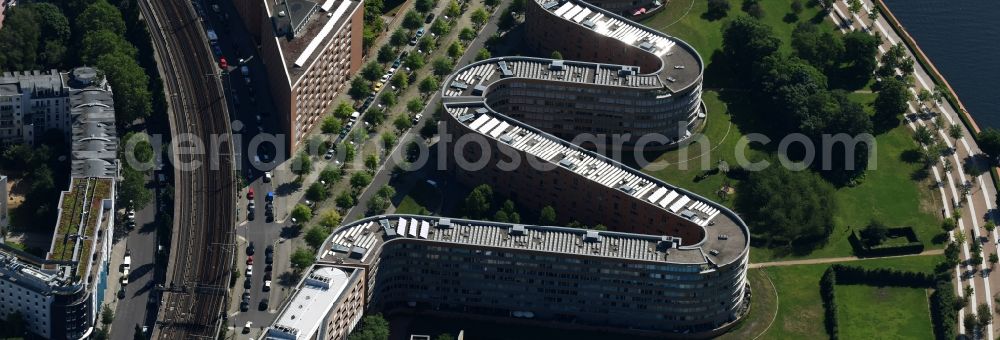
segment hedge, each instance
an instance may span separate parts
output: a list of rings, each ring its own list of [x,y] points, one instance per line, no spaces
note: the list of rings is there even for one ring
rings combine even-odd
[[[931,310],[935,333],[938,339],[954,339],[955,325],[957,318],[954,307],[955,296],[952,285],[950,273],[940,275],[885,268],[868,269],[860,267],[834,264],[825,271],[820,282],[820,292],[823,303],[825,318],[824,322],[827,332],[831,339],[835,340],[839,338],[839,324],[837,316],[838,309],[836,300],[835,285],[840,284],[854,284],[878,286],[908,287],[915,288],[934,288],[935,292],[931,296]]]
[[[866,246],[862,236],[852,230],[849,240],[856,255],[860,257],[873,257],[911,254],[915,254],[923,252],[925,248],[923,243],[919,241],[912,227],[894,227],[887,230],[888,237],[896,238],[899,237],[905,237],[909,242],[905,244],[885,245],[880,244],[875,246],[870,247]]]

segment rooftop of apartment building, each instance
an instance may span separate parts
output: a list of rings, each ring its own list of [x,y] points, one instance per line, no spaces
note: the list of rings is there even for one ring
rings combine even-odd
[[[410,239],[430,242],[549,253],[650,262],[703,265],[730,263],[739,257],[746,248],[746,237],[734,226],[713,225],[705,242],[694,246],[680,246],[682,240],[669,236],[661,236],[549,226],[534,226],[494,222],[410,215],[389,215],[373,217],[357,221],[335,231],[319,250],[319,259],[324,262],[342,264],[370,264],[378,257],[383,243],[396,239]],[[719,239],[720,232],[736,231],[728,240]],[[710,254],[708,248],[714,249],[718,253]]]
[[[19,285],[41,294],[45,294],[49,292],[54,288],[61,287],[59,277],[51,272],[42,270],[39,266],[13,252],[9,252],[0,248],[0,279],[16,282]]]
[[[85,278],[90,268],[91,255],[96,251],[95,244],[100,238],[109,236],[106,232],[102,232],[101,228],[108,225],[114,215],[111,210],[113,198],[113,179],[109,178],[81,177],[72,177],[69,190],[62,192],[58,207],[59,215],[47,259],[53,261],[76,261],[76,271],[71,275],[80,278]]]
[[[651,79],[636,81],[640,83],[655,82],[673,92],[678,92],[700,81],[703,67],[701,58],[693,48],[685,42],[585,2],[574,0],[535,0],[541,7],[556,16],[598,34],[610,37],[658,57],[662,62],[660,70],[641,70],[634,68],[631,72],[635,75],[642,74],[656,76]],[[603,80],[597,82],[613,82],[616,75],[629,73],[630,71],[619,69],[610,71],[613,75],[605,75]],[[601,70],[597,68],[593,73],[598,73],[597,78],[601,78]],[[631,82],[626,79],[617,82],[626,83]],[[582,78],[585,82],[588,78]]]
[[[352,275],[357,270],[350,268],[325,265],[314,265],[294,290],[290,299],[283,305],[275,321],[268,329],[264,339],[303,339],[315,333],[322,325],[327,314],[345,291]]]
[[[284,64],[286,73],[291,84],[296,83],[306,70],[320,55],[320,51],[332,41],[341,27],[345,25],[357,8],[362,4],[358,1],[342,0],[283,0],[271,1],[264,1],[268,16],[271,18],[274,36],[277,41]]]
[[[749,231],[733,212],[718,204],[684,189],[671,185],[603,156],[570,143],[523,123],[496,112],[480,101],[467,103],[451,103],[445,102],[445,109],[459,122],[489,138],[558,166],[569,170],[581,177],[596,182],[613,190],[618,190],[644,202],[691,221],[706,230],[706,240],[700,247],[717,262],[724,263],[741,253],[748,244]]]
[[[0,74],[0,96],[10,96],[19,95],[30,91],[35,97],[44,96],[52,96],[65,95],[60,92],[65,88],[64,78],[58,71],[54,69],[47,71],[36,70],[15,72],[8,71]]]

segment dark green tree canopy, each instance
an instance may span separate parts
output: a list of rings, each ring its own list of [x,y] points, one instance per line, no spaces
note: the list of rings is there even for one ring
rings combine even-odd
[[[775,37],[771,27],[754,18],[741,16],[725,24],[723,31],[723,52],[730,60],[735,72],[745,75],[749,73],[755,63],[775,53],[780,45],[780,40]]]
[[[76,19],[75,26],[77,32],[87,32],[103,30],[108,30],[122,36],[126,33],[124,20],[120,12],[116,7],[104,0],[96,0],[87,7]]]
[[[836,208],[832,186],[821,179],[814,173],[807,171],[793,172],[774,162],[771,166],[761,171],[751,173],[748,179],[740,183],[736,202],[738,210],[744,214],[753,234],[781,244],[805,242],[809,243],[823,241],[833,229],[833,218]]]

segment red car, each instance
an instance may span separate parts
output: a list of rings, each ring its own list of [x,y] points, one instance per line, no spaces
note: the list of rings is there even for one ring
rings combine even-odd
[[[249,188],[248,191],[247,198],[252,200],[253,198],[254,200],[254,190],[251,188]]]
[[[246,261],[247,265],[252,265],[253,263],[253,256],[248,256]]]
[[[224,70],[227,70],[228,68],[228,64],[227,60],[223,57],[220,57],[219,60],[219,67]]]

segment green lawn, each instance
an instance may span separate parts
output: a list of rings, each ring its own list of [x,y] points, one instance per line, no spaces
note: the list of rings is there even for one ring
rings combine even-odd
[[[819,292],[819,281],[823,273],[831,264],[817,264],[780,267],[774,267],[763,269],[769,276],[778,292],[778,312],[774,322],[761,339],[824,339],[828,337],[824,327],[822,303]],[[910,320],[922,320],[924,324],[912,332],[927,335],[914,338],[930,338],[930,324],[927,300],[923,299],[922,303],[914,302],[911,293],[900,293],[899,298],[885,299],[884,301],[858,300],[849,293],[847,298],[842,297],[841,292],[846,285],[837,285],[837,290],[841,315],[864,309],[876,313],[891,309],[894,313],[886,313],[878,318],[892,318]],[[844,264],[869,268],[886,267],[913,271],[932,272],[935,265],[944,259],[942,255],[934,256],[916,256],[897,258],[875,259],[848,262]],[[880,334],[892,334],[894,331],[884,329],[882,324],[873,322],[869,324],[857,323],[844,323],[848,320],[841,319],[840,328],[842,332],[851,327],[858,328],[850,333],[841,333],[844,339],[867,339]],[[883,308],[870,308],[872,302],[876,302],[881,306],[892,306]],[[866,336],[853,336],[856,334],[866,334]],[[911,325],[910,321],[906,321],[906,325]]]
[[[676,0],[668,2],[665,10],[643,23],[692,43],[706,61],[706,87],[717,89],[704,91],[703,99],[708,110],[708,122],[703,132],[708,142],[695,142],[681,149],[646,157],[659,161],[643,168],[647,173],[732,207],[734,197],[722,197],[717,194],[725,183],[738,184],[721,174],[711,174],[705,171],[714,168],[720,159],[732,165],[737,165],[737,151],[743,151],[749,160],[756,160],[777,147],[778,139],[765,146],[753,145],[743,150],[737,150],[737,143],[744,134],[768,131],[770,123],[764,108],[754,107],[750,91],[731,88],[732,75],[722,66],[713,67],[711,56],[722,47],[721,29],[724,23],[737,15],[743,15],[739,1],[730,1],[733,7],[726,18],[710,22],[702,17],[707,7],[707,1]],[[940,199],[931,191],[929,179],[917,175],[921,165],[905,161],[904,156],[917,147],[908,128],[902,125],[877,137],[875,169],[868,171],[860,185],[838,189],[836,193],[837,211],[834,230],[827,244],[807,254],[793,254],[784,249],[754,248],[751,252],[751,262],[771,261],[780,258],[815,258],[851,256],[852,250],[847,239],[851,228],[861,228],[875,218],[890,226],[913,226],[921,240],[931,248],[941,248],[939,244],[930,243],[940,233]],[[763,19],[783,41],[783,52],[791,53],[790,34],[798,22],[820,18],[818,8],[806,8],[795,22],[785,22],[785,15],[790,12],[789,1],[762,0],[766,15]],[[852,100],[868,105],[875,99],[875,94],[856,92],[849,95]],[[833,32],[835,26],[828,21],[820,26]]]
[[[437,210],[437,206],[440,202],[440,197],[437,190],[425,182],[420,182],[413,187],[399,203],[396,208],[396,213],[405,214],[425,214],[428,210],[432,213]]]
[[[860,285],[837,285],[835,289],[838,302],[838,316],[840,336],[845,339],[925,339],[933,337],[928,300],[928,293],[926,289],[899,287],[880,287]]]

